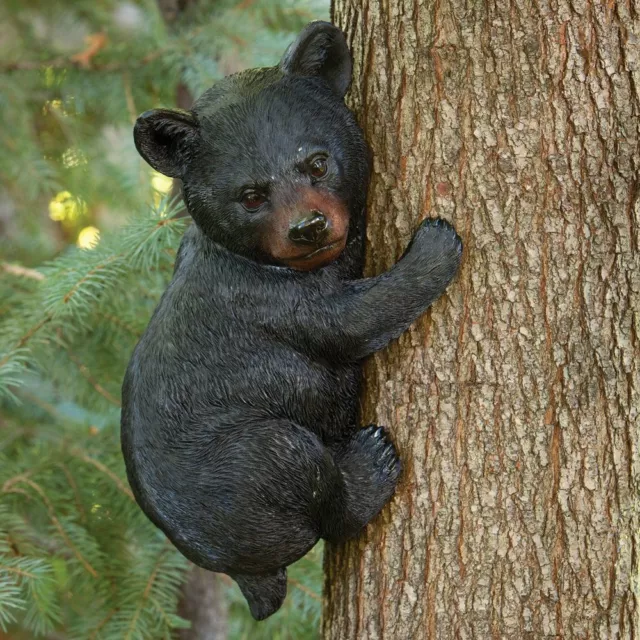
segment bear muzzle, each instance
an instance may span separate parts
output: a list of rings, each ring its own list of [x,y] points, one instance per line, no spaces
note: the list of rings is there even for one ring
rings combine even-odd
[[[349,212],[347,206],[336,194],[324,189],[306,186],[297,188],[287,193],[287,200],[275,201],[274,213],[269,222],[269,228],[264,237],[263,250],[277,263],[299,270],[313,270],[326,265],[338,258],[346,245],[349,223]]]
[[[325,240],[329,233],[329,219],[320,211],[316,210],[310,212],[310,214],[292,225],[289,230],[289,239],[295,243],[303,245],[320,245]]]

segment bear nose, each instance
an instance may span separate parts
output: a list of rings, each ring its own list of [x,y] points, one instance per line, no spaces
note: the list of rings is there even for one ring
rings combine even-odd
[[[328,227],[328,221],[324,214],[319,211],[312,211],[309,215],[291,226],[289,232],[289,239],[298,244],[319,244],[326,235]]]

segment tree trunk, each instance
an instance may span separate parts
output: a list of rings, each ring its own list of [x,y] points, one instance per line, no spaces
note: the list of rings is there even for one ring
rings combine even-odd
[[[227,604],[222,584],[218,576],[201,568],[195,567],[189,573],[187,581],[182,589],[182,597],[179,605],[178,614],[191,622],[191,628],[180,630],[177,634],[178,640],[223,640],[227,638]]]
[[[367,363],[362,420],[390,426],[405,468],[395,499],[357,541],[327,550],[324,622],[324,639],[613,639],[638,637],[637,602],[632,587],[637,567],[638,411],[640,404],[640,263],[638,190],[640,91],[639,0],[595,2],[416,0],[335,0],[334,20],[347,34],[356,61],[350,100],[374,152],[374,172],[370,196],[367,273],[380,273],[397,260],[421,217],[442,216],[453,222],[465,242],[463,268],[446,295],[402,338]]]

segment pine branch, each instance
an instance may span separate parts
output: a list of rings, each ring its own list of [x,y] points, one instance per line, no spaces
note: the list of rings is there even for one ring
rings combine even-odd
[[[137,331],[128,324],[124,322],[119,318],[111,314],[107,313],[98,313],[99,316],[104,319],[127,332],[133,337],[137,339],[141,338],[142,332]]]
[[[47,314],[37,323],[33,326],[22,336],[11,350],[7,354],[4,358],[0,359],[0,369],[7,364],[14,355],[22,349],[39,330],[53,319],[53,314]]]
[[[159,554],[156,562],[150,575],[140,600],[130,624],[124,640],[131,640],[132,636],[144,605],[149,596],[153,585],[157,577],[160,564],[163,559],[165,553],[164,551]]]
[[[70,454],[93,466],[110,478],[116,485],[120,491],[133,501],[135,502],[133,494],[129,488],[125,486],[118,476],[102,463],[86,454],[86,453],[75,447],[74,447],[69,450]]]
[[[96,627],[90,636],[89,640],[96,640],[98,637],[101,631],[108,623],[113,617],[113,616],[117,614],[119,610],[118,607],[110,610],[106,616],[100,622]]]
[[[100,63],[91,60],[88,65],[84,65],[80,60],[73,60],[69,57],[58,57],[47,60],[20,60],[4,63],[0,63],[0,72],[29,71],[35,70],[42,71],[46,69],[54,69],[63,70],[72,68],[76,70],[87,72],[89,74],[97,71],[104,72],[123,72],[138,69],[156,60],[167,53],[168,49],[159,49],[146,55],[137,61]]]
[[[0,360],[0,380],[4,380],[4,388],[20,382],[15,376],[30,354],[24,350],[32,339],[46,326],[54,321],[57,327],[72,315],[77,323],[92,309],[96,307],[106,291],[114,288],[125,275],[136,269],[150,270],[156,268],[162,256],[163,244],[170,240],[177,240],[186,223],[183,219],[175,218],[176,204],[163,201],[147,220],[133,222],[110,240],[106,240],[101,251],[93,253],[76,250],[64,255],[45,269],[40,287],[41,298],[34,303],[34,314],[40,314],[44,307],[45,314],[17,339]],[[118,401],[91,377],[89,381],[99,393],[113,404],[118,405]],[[90,376],[86,368],[80,368],[85,377]],[[78,268],[78,258],[85,269]]]
[[[0,572],[4,572],[13,573],[19,576],[33,579],[37,578],[35,574],[24,571],[16,567],[7,566],[0,563]]]
[[[84,557],[80,551],[75,546],[65,531],[60,521],[56,515],[55,510],[51,501],[47,496],[43,489],[36,483],[31,480],[25,474],[16,482],[23,482],[35,490],[42,499],[46,506],[51,520],[55,527],[66,544],[86,570],[95,578],[98,578],[98,573]],[[8,492],[4,487],[3,491]]]
[[[37,270],[28,268],[3,262],[0,265],[4,271],[8,273],[16,276],[30,278],[35,280],[40,281],[44,280],[44,275]]]
[[[310,597],[319,602],[323,601],[322,600],[322,596],[317,593],[313,591],[307,587],[299,581],[293,578],[288,578],[288,583],[300,590]]]
[[[80,494],[78,486],[71,473],[65,464],[61,462],[57,463],[57,465],[62,471],[69,484],[73,491],[75,505],[81,522],[86,522],[86,514],[83,506],[80,499]]]
[[[121,407],[121,402],[113,396],[93,378],[88,368],[83,364],[79,360],[71,351],[67,350],[67,353],[70,359],[78,368],[81,374],[102,397],[115,406]]]

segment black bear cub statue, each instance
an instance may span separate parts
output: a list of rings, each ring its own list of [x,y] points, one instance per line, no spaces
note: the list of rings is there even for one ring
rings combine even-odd
[[[173,277],[131,359],[123,384],[122,447],[130,484],[141,508],[187,558],[205,569],[228,574],[238,583],[256,620],[278,611],[286,595],[286,567],[306,554],[320,538],[336,542],[357,535],[392,497],[401,467],[394,447],[382,426],[358,427],[358,395],[361,361],[399,336],[442,294],[458,270],[463,244],[450,224],[437,219],[424,220],[398,264],[378,277],[362,279],[365,208],[370,169],[369,154],[363,135],[343,100],[351,79],[351,58],[343,33],[328,22],[309,23],[276,67],[250,70],[227,77],[204,93],[189,112],[159,109],[143,113],[135,124],[134,139],[141,156],[159,172],[182,180],[185,203],[194,221],[181,242]]]

